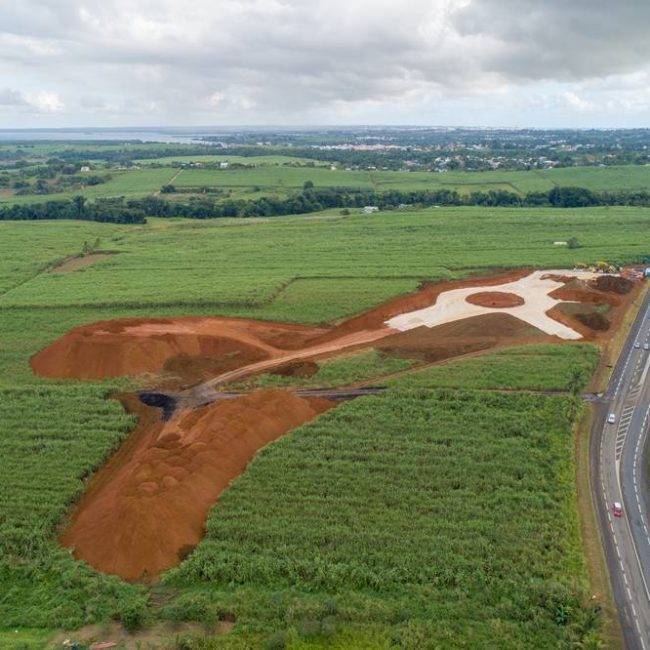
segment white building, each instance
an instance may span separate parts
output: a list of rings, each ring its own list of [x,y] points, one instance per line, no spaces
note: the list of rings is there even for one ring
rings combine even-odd
[[[363,209],[363,213],[368,214],[374,213],[379,211],[379,208],[376,206],[365,206]]]
[[[91,170],[90,166],[85,165],[80,167],[80,172],[82,173],[86,173],[91,171]]]
[[[220,165],[220,169],[227,169],[229,166],[229,162],[227,161],[221,161],[219,167]]]

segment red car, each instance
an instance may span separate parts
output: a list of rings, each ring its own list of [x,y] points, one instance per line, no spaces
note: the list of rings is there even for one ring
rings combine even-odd
[[[618,502],[614,502],[612,508],[613,515],[616,517],[621,517],[623,512],[622,505]]]

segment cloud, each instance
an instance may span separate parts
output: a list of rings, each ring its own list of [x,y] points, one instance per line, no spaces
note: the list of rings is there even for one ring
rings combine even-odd
[[[503,125],[520,118],[530,95],[553,107],[558,119],[583,116],[587,112],[615,119],[617,111],[644,113],[638,90],[628,88],[629,101],[610,105],[597,101],[600,92],[614,100],[608,88],[650,71],[650,42],[644,31],[650,17],[650,4],[645,0],[543,0],[409,0],[408,4],[383,0],[138,0],[23,0],[19,3],[0,3],[0,75],[35,112],[70,123],[113,122],[125,124],[167,123],[290,123],[363,121],[476,122],[484,115],[496,116]]]
[[[64,106],[60,98],[56,93],[48,91],[42,91],[31,93],[23,93],[14,89],[6,88],[0,90],[0,107],[22,108],[31,111],[48,113],[61,111]]]
[[[0,106],[12,106],[12,107],[25,105],[26,101],[23,95],[19,92],[13,89],[7,88],[3,89],[0,89]]]

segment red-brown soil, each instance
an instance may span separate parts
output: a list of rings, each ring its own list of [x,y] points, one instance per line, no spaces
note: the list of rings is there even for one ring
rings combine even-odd
[[[319,367],[316,362],[307,360],[308,361],[300,361],[284,364],[270,371],[270,374],[288,377],[302,377],[300,378],[310,377],[317,373]]]
[[[202,539],[207,513],[221,493],[235,477],[239,476],[258,450],[287,432],[332,407],[333,403],[319,398],[302,398],[283,390],[266,390],[249,394],[236,399],[220,401],[192,411],[183,411],[166,423],[158,420],[158,414],[130,399],[128,406],[141,415],[137,428],[119,450],[93,478],[60,538],[62,544],[73,549],[75,557],[82,559],[98,570],[130,580],[148,579],[177,564]]]
[[[31,368],[41,376],[57,378],[95,379],[147,373],[159,373],[165,370],[178,373],[185,379],[200,379],[214,369],[219,373],[280,354],[282,343],[286,340],[298,346],[321,333],[322,329],[296,325],[223,318],[199,318],[190,317],[170,319],[121,319],[96,323],[75,328],[30,359]]]
[[[492,291],[490,292],[480,292],[469,296],[465,299],[468,303],[480,306],[492,308],[509,308],[523,305],[525,302],[523,298],[513,293]]]
[[[375,346],[390,355],[424,360],[428,362],[435,362],[478,351],[505,345],[518,345],[528,343],[551,342],[559,342],[559,339],[547,335],[536,328],[508,314],[490,313],[449,323],[432,328],[422,327],[388,336]]]
[[[614,293],[604,290],[597,289],[592,283],[573,278],[562,287],[551,292],[550,296],[558,300],[569,301],[599,305],[604,305],[617,306],[621,304],[622,299]]]

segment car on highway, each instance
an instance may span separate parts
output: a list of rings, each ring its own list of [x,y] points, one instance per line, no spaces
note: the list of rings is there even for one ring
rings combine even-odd
[[[615,517],[621,517],[623,512],[621,503],[619,502],[614,502],[612,506],[612,512]]]
[[[644,343],[643,348],[646,351],[650,350],[650,344],[646,343]]]
[[[608,423],[610,424],[614,424],[616,421],[616,415],[613,413],[609,413],[607,420]]]
[[[634,348],[637,349],[639,349],[641,346],[640,342],[636,341],[634,344]]]

